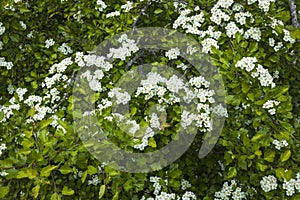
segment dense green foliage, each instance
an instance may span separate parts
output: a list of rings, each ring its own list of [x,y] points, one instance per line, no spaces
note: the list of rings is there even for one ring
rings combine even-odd
[[[199,12],[194,10],[197,5],[203,11],[205,20],[199,30],[208,30],[210,26],[221,33],[217,40],[218,48],[211,47],[211,54],[214,65],[218,67],[226,88],[227,117],[220,137],[215,147],[205,158],[199,159],[197,154],[201,144],[202,135],[197,135],[195,140],[188,150],[180,159],[163,169],[146,174],[138,173],[134,174],[118,171],[101,163],[90,154],[79,138],[73,123],[72,85],[79,66],[73,63],[63,73],[68,79],[55,85],[60,100],[50,103],[43,102],[42,106],[55,105],[50,109],[55,111],[57,127],[51,125],[54,120],[49,113],[37,120],[27,121],[37,114],[36,108],[23,102],[30,95],[44,96],[49,93],[49,89],[42,86],[46,78],[54,76],[49,71],[53,65],[69,57],[75,58],[76,52],[87,52],[92,50],[103,41],[119,33],[139,27],[160,27],[172,29],[185,8],[176,9],[173,1],[136,1],[128,12],[123,6],[127,1],[111,0],[104,3],[108,6],[102,10],[95,0],[26,0],[16,1],[2,0],[0,7],[0,24],[6,28],[0,36],[0,112],[0,147],[0,159],[0,199],[111,199],[115,200],[138,199],[153,196],[154,187],[149,177],[161,177],[162,191],[182,196],[186,192],[181,186],[182,179],[188,180],[192,186],[188,190],[193,192],[199,199],[214,199],[216,192],[220,191],[224,182],[235,179],[238,185],[247,195],[247,199],[300,199],[300,191],[296,189],[294,195],[288,195],[283,185],[287,181],[295,179],[300,170],[299,164],[300,156],[300,107],[299,91],[300,71],[300,30],[292,26],[288,0],[271,2],[268,12],[264,12],[256,3],[249,5],[246,0],[234,0],[244,6],[243,11],[249,11],[253,17],[253,22],[248,16],[244,25],[239,25],[245,32],[252,27],[258,27],[261,32],[261,38],[257,40],[238,32],[232,37],[228,36],[225,20],[219,25],[211,20],[211,10],[218,1],[210,0],[194,0],[180,1],[179,5],[191,9],[190,16]],[[276,86],[263,85],[259,79],[237,64],[245,57],[256,57],[258,63],[270,72]],[[146,52],[134,62],[134,66],[144,62],[157,62],[161,64],[173,63],[158,52]],[[123,61],[119,60],[114,63],[118,70],[109,72],[113,81],[125,73],[125,66],[134,56]],[[261,186],[261,180],[268,175],[276,176],[278,185],[267,193]],[[156,144],[162,146],[174,137],[172,127],[168,129],[170,133],[163,142],[153,141],[149,143],[149,149],[156,149]],[[204,46],[204,37],[196,34],[187,33],[187,29],[179,25],[177,30],[190,36]],[[274,113],[263,107],[268,100],[279,102]],[[275,38],[275,46],[279,41],[284,45],[276,51],[270,44],[269,38]],[[231,7],[222,10],[230,16],[230,21],[234,21],[234,12]],[[287,142],[288,146],[277,149],[274,140]],[[60,48],[64,42],[73,50],[65,54]],[[19,88],[28,88],[22,99],[15,91]],[[290,32],[293,43],[284,39],[286,30]],[[107,17],[108,13],[120,10],[120,16]],[[56,42],[47,48],[45,40],[52,39]],[[6,114],[11,105],[19,105],[19,108],[11,108],[11,115]],[[114,138],[125,142],[126,136],[118,135]],[[274,18],[283,22],[273,27]],[[12,62],[12,69],[4,62]],[[163,180],[168,180],[167,186]]]

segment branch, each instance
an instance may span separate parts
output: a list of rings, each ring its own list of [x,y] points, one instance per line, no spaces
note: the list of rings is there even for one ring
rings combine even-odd
[[[292,19],[292,23],[295,28],[300,28],[299,21],[298,23],[297,16],[297,11],[296,6],[294,0],[289,0],[290,10]]]

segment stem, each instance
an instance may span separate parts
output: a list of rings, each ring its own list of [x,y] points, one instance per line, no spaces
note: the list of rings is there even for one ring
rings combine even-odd
[[[295,28],[300,28],[299,21],[298,23],[297,16],[297,11],[296,6],[294,0],[289,0],[290,10],[292,19],[292,23]]]

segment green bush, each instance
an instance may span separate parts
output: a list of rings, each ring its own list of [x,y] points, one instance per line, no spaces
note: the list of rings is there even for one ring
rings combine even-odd
[[[0,6],[0,126],[0,199],[122,199],[184,199],[300,199],[299,136],[300,123],[299,106],[299,82],[300,30],[294,27],[288,1],[264,0],[195,0],[177,1],[155,0],[118,1],[84,0],[2,0]],[[184,155],[167,167],[148,173],[131,173],[119,171],[99,161],[91,155],[79,136],[74,122],[75,118],[82,117],[83,113],[72,113],[74,106],[72,93],[76,74],[80,68],[74,60],[79,59],[81,53],[87,55],[100,43],[116,35],[140,27],[157,27],[174,29],[189,36],[202,45],[203,52],[209,54],[214,65],[218,67],[226,89],[226,105],[228,114],[219,139],[213,150],[204,158],[198,158],[198,153],[204,136],[200,132]],[[164,55],[164,51],[140,51],[127,58],[114,61],[114,68],[105,72],[102,87],[111,89],[128,68],[144,63],[173,66],[185,63],[183,59],[171,59]],[[152,151],[165,145],[176,138],[176,123],[180,122],[179,109],[175,104],[167,113],[171,116],[161,128],[162,132],[160,139],[151,136],[145,151]],[[121,131],[117,131],[110,135],[114,143],[130,151],[139,152],[134,148],[134,143],[128,135]],[[147,109],[143,110],[144,104],[150,108],[152,104],[137,98],[132,104],[135,109],[131,114],[142,124],[143,111],[150,113]],[[102,121],[113,111],[107,109],[100,120],[105,129],[114,130],[116,124]],[[178,70],[190,77],[198,73],[192,70]],[[99,91],[95,101],[100,102],[104,97]]]

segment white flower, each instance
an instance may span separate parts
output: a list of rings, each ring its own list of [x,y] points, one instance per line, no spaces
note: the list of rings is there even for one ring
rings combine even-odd
[[[240,12],[235,14],[234,16],[236,21],[241,25],[245,25],[246,23],[247,16],[248,17],[252,17],[252,14],[251,13],[247,11],[248,12]]]
[[[0,35],[2,35],[5,31],[5,25],[4,27],[2,22],[0,22]]]
[[[0,68],[2,66],[7,68],[7,70],[13,69],[11,68],[14,66],[12,62],[8,62],[4,60],[6,59],[4,57],[0,57]]]
[[[106,16],[106,18],[108,18],[116,16],[120,16],[120,12],[118,11],[113,11],[115,12],[108,13]]]
[[[18,88],[17,87],[16,92],[18,96],[20,101],[24,100],[23,99],[24,94],[28,91],[26,88]]]
[[[284,147],[288,146],[288,144],[286,140],[283,140],[279,141],[275,139],[275,141],[274,139],[272,143],[276,146],[274,147],[278,150],[279,150]]]
[[[165,56],[169,58],[170,60],[174,59],[178,59],[176,58],[180,55],[180,51],[179,48],[175,47],[177,48],[173,48],[169,50],[165,53]]]
[[[65,55],[67,55],[73,53],[73,50],[65,43],[63,43],[58,49],[58,51],[64,54]]]
[[[235,34],[238,32],[240,32],[242,34],[244,33],[243,29],[239,29],[234,22],[229,22],[231,23],[228,23],[226,27],[225,26],[227,36],[230,38],[235,38]]]
[[[51,38],[52,39],[48,39],[44,42],[46,43],[45,48],[48,48],[54,45],[55,43],[55,41]]]
[[[278,186],[276,177],[272,176],[274,175],[271,175],[263,177],[261,181],[260,182],[261,187],[263,191],[268,192],[272,190],[273,190],[277,189],[277,185]]]
[[[125,12],[129,12],[133,7],[133,2],[129,1],[127,1],[126,4],[122,5],[121,8],[122,9],[126,10],[125,11]]]
[[[257,41],[260,41],[261,39],[261,32],[259,28],[257,27],[252,27],[246,31],[244,35],[245,40],[246,39],[251,38]]]
[[[22,21],[19,22],[22,28],[25,29],[27,28],[26,24]]]
[[[217,6],[224,8],[229,8],[234,2],[234,0],[220,0],[217,2]]]
[[[6,150],[7,148],[5,143],[4,143],[0,145],[0,157],[2,155],[2,151]]]
[[[218,43],[215,39],[209,38],[204,39],[201,43],[203,48],[202,49],[203,52],[206,53],[212,53],[211,47],[213,46],[218,49],[219,49]]]
[[[181,182],[181,188],[182,190],[186,190],[186,189],[191,187],[191,186],[190,182],[184,179],[182,179]]]
[[[272,47],[274,47],[275,43],[275,40],[273,38],[269,38],[269,45]]]
[[[106,3],[101,0],[97,0],[96,4],[98,5],[94,8],[97,10],[101,12],[106,8],[107,8],[107,5],[105,4]]]
[[[290,32],[288,30],[284,29],[283,28],[284,36],[283,40],[287,42],[294,43],[295,43],[295,39],[290,36]]]
[[[5,171],[1,171],[0,174],[0,176],[4,177],[8,175],[9,174]]]
[[[240,68],[243,69],[244,69],[249,72],[253,70],[255,67],[255,63],[257,62],[257,58],[255,57],[244,57],[239,61],[237,62],[235,66]]]

